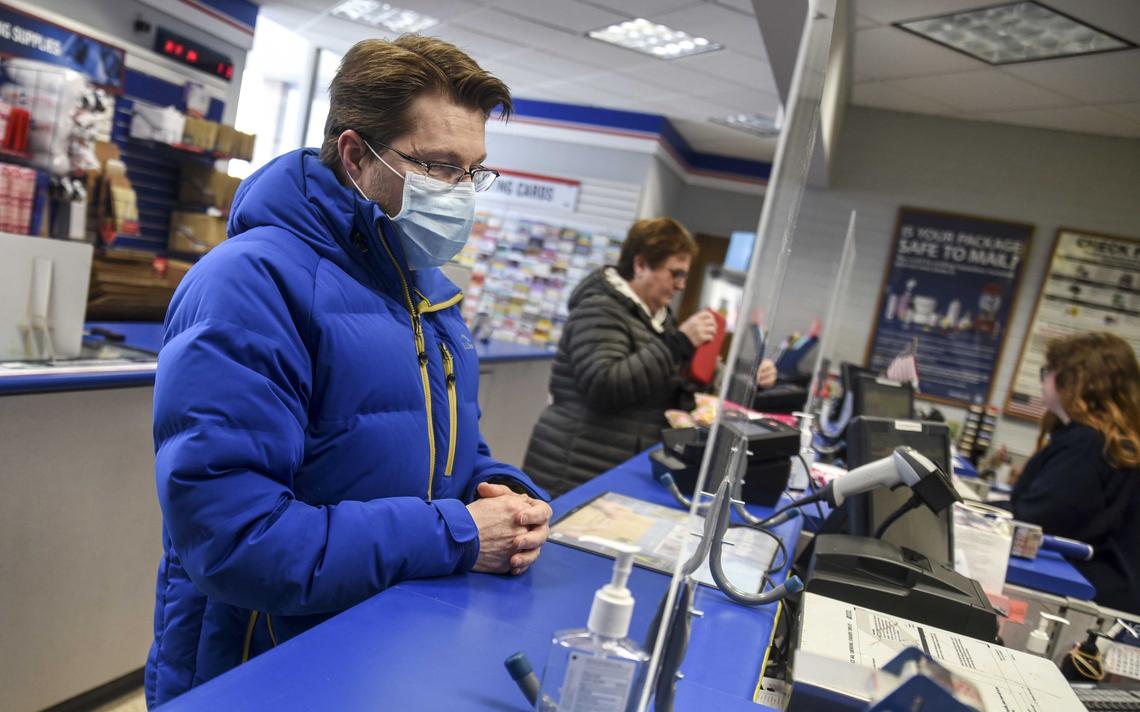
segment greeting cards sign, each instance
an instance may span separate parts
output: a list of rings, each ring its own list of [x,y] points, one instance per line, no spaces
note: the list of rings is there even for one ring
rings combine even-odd
[[[988,402],[994,373],[999,363],[1025,257],[1028,251],[1033,229],[1031,225],[911,208],[899,209],[894,246],[884,279],[867,358],[870,368],[883,372],[895,357],[916,345],[921,397],[963,404]]]

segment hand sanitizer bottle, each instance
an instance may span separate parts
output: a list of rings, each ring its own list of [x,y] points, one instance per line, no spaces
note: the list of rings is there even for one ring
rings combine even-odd
[[[642,679],[641,673],[649,657],[638,643],[627,637],[635,601],[626,586],[632,567],[633,556],[639,551],[638,547],[597,537],[583,537],[582,541],[603,545],[616,553],[611,582],[596,591],[586,628],[563,630],[555,633],[543,676],[542,689],[535,709],[543,712],[556,709],[560,712],[623,712],[636,706],[639,691],[634,684]]]

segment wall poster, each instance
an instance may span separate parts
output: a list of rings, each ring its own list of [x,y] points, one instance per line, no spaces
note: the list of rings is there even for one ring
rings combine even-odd
[[[875,370],[884,372],[895,357],[916,346],[920,397],[960,405],[988,402],[1017,293],[1023,262],[1028,252],[1033,229],[1031,225],[907,207],[900,208],[896,224],[894,246],[882,283],[876,319],[865,360]]]
[[[1048,339],[1077,332],[1108,331],[1128,341],[1140,355],[1140,240],[1093,234],[1061,227],[1057,232],[1053,250],[1021,352],[1005,405],[1006,415],[1036,420],[1046,412],[1040,397],[1040,369],[1044,364],[1044,350]]]

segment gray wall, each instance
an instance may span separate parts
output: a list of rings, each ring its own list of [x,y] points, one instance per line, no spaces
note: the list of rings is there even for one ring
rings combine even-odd
[[[727,238],[736,230],[757,230],[764,197],[759,195],[733,192],[695,185],[688,185],[683,188],[677,208],[671,215],[681,222],[692,232],[709,234]]]
[[[489,165],[538,174],[575,179],[594,179],[643,185],[650,170],[651,163],[655,160],[651,155],[595,146],[506,134],[489,131],[486,138]]]
[[[850,107],[830,190],[808,190],[802,207],[776,333],[802,327],[823,312],[850,210],[858,210],[857,258],[849,292],[844,298],[837,351],[859,361],[867,345],[898,208],[903,205],[959,212],[1029,223],[1036,226],[1003,356],[997,370],[992,402],[1002,406],[1058,227],[1072,227],[1112,234],[1140,236],[1140,140],[1103,137]],[[999,425],[997,439],[1024,453],[1032,450],[1035,427],[1014,421]],[[735,201],[710,196],[701,208],[744,219],[748,215],[733,208]]]

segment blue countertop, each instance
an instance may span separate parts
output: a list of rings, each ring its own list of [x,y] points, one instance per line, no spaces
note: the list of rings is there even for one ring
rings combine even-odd
[[[595,590],[610,578],[613,560],[550,542],[535,565],[520,577],[471,574],[403,582],[163,706],[169,711],[229,709],[257,710],[460,709],[527,710],[525,700],[502,666],[505,658],[517,651],[526,652],[540,676],[554,630],[584,627]],[[776,607],[746,608],[731,602],[718,591],[701,586],[693,606],[704,614],[695,620],[678,690],[677,709],[772,710],[751,702],[773,626]],[[648,457],[644,453],[553,502],[556,517],[608,490],[663,504],[676,504],[652,477]],[[628,584],[636,600],[630,636],[643,641],[670,577],[635,566]],[[801,519],[795,518],[775,530],[791,548],[797,539]],[[755,514],[762,516],[770,509],[754,506]],[[787,569],[773,578],[783,581]]]
[[[81,368],[70,368],[65,365],[51,366],[25,373],[20,371],[0,372],[0,395],[11,394],[148,386],[154,384],[155,362],[140,362],[136,364],[88,365]],[[91,322],[86,325],[87,329],[100,328],[123,336],[123,345],[157,354],[163,343],[163,324],[151,322]],[[527,345],[493,341],[486,343],[476,343],[476,350],[481,363],[496,363],[554,358],[554,350]]]

